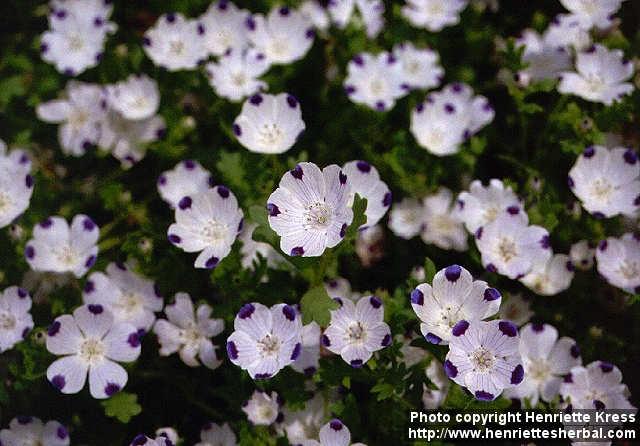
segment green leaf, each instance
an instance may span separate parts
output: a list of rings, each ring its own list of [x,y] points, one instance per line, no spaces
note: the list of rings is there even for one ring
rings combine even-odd
[[[430,283],[433,281],[433,277],[435,276],[436,272],[436,267],[433,261],[428,257],[425,260],[424,271],[425,269],[425,282]]]
[[[382,401],[389,398],[393,395],[394,391],[394,385],[380,381],[371,389],[371,393],[377,393],[377,400]]]
[[[352,223],[349,227],[346,234],[345,238],[349,240],[355,239],[359,228],[366,223],[367,219],[365,212],[367,208],[367,199],[361,197],[357,193],[354,198],[354,202],[352,208],[354,217]]]
[[[303,318],[303,323],[307,324],[313,321],[317,322],[320,326],[327,326],[330,321],[330,310],[338,309],[338,303],[331,299],[323,286],[317,286],[307,291],[302,297],[300,302]]]
[[[109,399],[101,402],[107,416],[115,418],[122,423],[127,423],[135,416],[141,413],[142,408],[137,401],[137,395],[125,392],[119,392]]]

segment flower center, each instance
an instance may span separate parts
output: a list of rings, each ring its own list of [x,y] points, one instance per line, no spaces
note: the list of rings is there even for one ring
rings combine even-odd
[[[67,266],[72,266],[78,263],[78,257],[79,259],[78,253],[69,246],[63,246],[54,253],[60,263]]]
[[[278,39],[273,39],[270,43],[267,48],[267,52],[271,55],[277,58],[286,56],[289,52],[289,43],[284,39],[280,38]]]
[[[621,263],[619,268],[619,272],[625,279],[630,280],[635,278],[640,275],[640,266],[637,262],[630,260],[625,259]]]
[[[366,332],[361,322],[357,321],[359,322],[355,322],[348,326],[346,333],[347,333],[347,337],[349,342],[354,343],[364,342],[366,338]]]
[[[382,96],[386,90],[385,86],[385,82],[381,79],[379,78],[375,78],[371,80],[370,85],[370,91],[373,96],[376,97]]]
[[[99,340],[94,338],[90,338],[85,340],[82,344],[80,348],[80,356],[86,363],[94,364],[102,360],[104,356],[105,350],[104,344]]]
[[[590,91],[594,93],[599,93],[604,89],[605,83],[601,76],[597,74],[593,73],[589,73],[586,77],[587,84]]]
[[[7,211],[11,204],[12,203],[9,195],[2,191],[0,191],[0,213]]]
[[[481,372],[485,372],[491,370],[495,363],[495,356],[488,350],[482,346],[477,349],[469,354],[469,359],[475,371]]]
[[[279,339],[271,334],[267,334],[262,340],[258,342],[258,349],[261,353],[263,357],[266,356],[273,356],[278,354],[280,347],[280,343]]]
[[[177,56],[181,56],[184,52],[185,48],[184,42],[183,42],[179,40],[174,40],[169,43],[169,48],[172,53]]]
[[[204,239],[208,240],[211,244],[215,244],[220,241],[224,240],[228,232],[228,225],[220,223],[215,220],[210,220],[207,224],[202,227],[201,232]]]
[[[9,330],[10,330],[14,329],[16,325],[16,321],[14,316],[11,314],[7,312],[1,312],[0,315],[0,329]]]
[[[89,119],[90,114],[85,110],[76,108],[71,112],[69,116],[68,123],[76,130],[85,126]]]
[[[591,192],[594,198],[602,202],[608,202],[611,194],[614,189],[612,184],[607,180],[603,178],[598,178],[593,181],[591,188]]]
[[[265,405],[265,406],[260,407],[258,411],[259,415],[260,418],[264,420],[271,420],[274,416],[274,412],[271,406],[269,406]]]
[[[550,377],[551,371],[550,366],[546,360],[540,358],[536,358],[536,359],[528,364],[527,373],[533,380],[544,382]]]
[[[274,146],[279,144],[283,137],[283,133],[279,126],[275,123],[264,123],[258,130],[258,141],[263,145],[270,146]]]
[[[494,221],[497,217],[499,212],[497,208],[495,206],[491,206],[486,209],[485,210],[483,216],[486,222],[486,223],[490,223]]]
[[[436,2],[431,2],[431,3],[427,8],[427,13],[430,15],[441,15],[444,13],[444,9],[440,1],[434,1]]]
[[[142,300],[139,294],[134,292],[126,292],[121,294],[120,298],[116,304],[116,308],[117,307],[123,312],[127,314],[131,314],[137,312],[142,306]]]
[[[460,319],[459,314],[460,308],[455,308],[448,306],[441,309],[441,314],[440,312],[442,322],[440,323],[447,328],[452,328],[458,323]]]
[[[508,237],[502,237],[499,242],[497,246],[497,251],[498,255],[504,263],[508,262],[518,255],[518,251],[517,250],[517,246],[514,240]]]
[[[202,338],[202,336],[196,324],[191,321],[188,326],[180,331],[180,336],[184,344],[193,345],[199,345]]]
[[[79,34],[71,34],[68,38],[68,43],[69,49],[73,52],[77,52],[82,50],[84,46],[84,42],[82,38]]]
[[[240,72],[233,74],[231,77],[233,84],[239,87],[245,86],[247,79],[244,73]]]
[[[404,64],[404,70],[409,73],[413,75],[415,75],[419,73],[420,68],[420,64],[417,60],[413,59],[411,59]]]
[[[328,227],[331,222],[332,210],[324,203],[317,202],[308,206],[304,215],[304,221],[303,225],[306,230],[311,229],[324,229]]]

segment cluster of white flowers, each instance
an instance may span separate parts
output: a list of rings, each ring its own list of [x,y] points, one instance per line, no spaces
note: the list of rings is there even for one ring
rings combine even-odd
[[[126,80],[107,86],[71,81],[67,84],[63,99],[55,99],[39,105],[36,110],[39,119],[46,122],[59,124],[58,137],[63,153],[75,156],[82,156],[95,145],[111,154],[120,161],[123,168],[128,168],[142,159],[145,155],[148,144],[156,141],[164,136],[166,126],[163,118],[157,113],[160,101],[160,94],[156,82],[145,75],[131,75]]]
[[[406,0],[406,4],[402,9],[402,14],[413,26],[426,29],[431,32],[437,32],[446,27],[457,24],[460,20],[460,14],[467,6],[469,0]]]
[[[70,437],[68,431],[62,424],[57,421],[52,420],[45,423],[38,418],[29,416],[20,416],[11,420],[9,424],[9,428],[0,430],[0,443],[7,446],[31,445],[54,446],[68,446],[70,443]]]
[[[344,87],[347,94],[352,101],[378,111],[386,111],[393,108],[397,100],[415,89],[429,89],[439,86],[445,72],[439,64],[439,55],[431,49],[415,47],[411,42],[404,42],[394,47],[392,52],[381,52],[376,54],[362,53],[355,56],[349,63],[347,67],[347,75],[344,81]]]
[[[50,12],[48,16],[49,28],[41,37],[40,49],[43,60],[53,64],[59,72],[69,76],[76,76],[88,69],[96,66],[101,61],[107,36],[116,31],[117,26],[109,20],[114,6],[110,2],[102,0],[50,0]]]

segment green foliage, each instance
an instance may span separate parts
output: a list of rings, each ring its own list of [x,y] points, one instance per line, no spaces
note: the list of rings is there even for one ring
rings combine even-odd
[[[327,293],[324,286],[317,286],[307,291],[300,300],[300,303],[303,316],[303,323],[307,324],[313,321],[317,322],[322,328],[328,326],[330,319],[330,310],[334,310],[338,308],[338,303],[332,300]]]
[[[134,417],[142,412],[142,406],[139,405],[137,395],[126,392],[120,392],[101,403],[104,409],[105,415],[109,417],[115,418],[122,423],[127,423]]]

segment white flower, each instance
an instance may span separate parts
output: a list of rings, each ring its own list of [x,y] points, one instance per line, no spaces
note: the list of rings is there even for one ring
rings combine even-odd
[[[28,156],[24,151],[17,149],[7,152],[6,146],[4,142],[0,139],[0,228],[4,227],[10,224],[28,208],[33,191],[34,182],[31,173],[31,162]]]
[[[128,379],[126,370],[116,362],[131,362],[137,359],[141,352],[139,336],[135,327],[127,323],[115,323],[112,313],[102,306],[97,305],[84,305],[76,309],[72,315],[64,315],[57,317],[48,329],[46,342],[47,350],[53,354],[64,356],[52,363],[46,371],[47,378],[55,388],[66,394],[78,393],[84,386],[88,375],[90,392],[93,397],[100,399],[108,398],[124,388]]]
[[[390,328],[384,321],[384,309],[382,301],[377,296],[364,296],[355,303],[348,299],[333,298],[341,305],[337,310],[331,310],[331,322],[322,336],[322,343],[328,350],[341,356],[345,362],[356,368],[362,367],[372,356],[374,352],[390,345],[392,341]]]
[[[402,84],[404,88],[415,89],[427,89],[439,86],[444,75],[444,71],[439,62],[439,56],[437,52],[427,48],[416,48],[411,41],[407,41],[394,46],[393,55],[398,59],[401,66]]]
[[[510,186],[505,186],[501,180],[497,179],[491,179],[488,185],[484,186],[481,181],[475,180],[470,184],[468,193],[467,191],[459,193],[457,200],[457,214],[464,223],[467,230],[471,233],[475,233],[479,228],[492,222],[503,212],[518,212],[523,209],[523,205]]]
[[[156,430],[156,440],[160,437],[164,437],[170,441],[173,445],[176,445],[180,439],[177,432],[174,428],[168,427],[164,427]]]
[[[344,298],[349,299],[355,302],[359,300],[362,295],[363,294],[353,291],[351,285],[347,279],[341,277],[337,277],[334,279],[332,279],[325,282],[324,286],[327,293],[331,298]]]
[[[455,212],[453,194],[449,189],[442,187],[435,193],[424,198],[423,201],[423,217],[421,229],[421,238],[427,244],[433,244],[442,249],[453,249],[459,251],[463,251],[467,249],[467,234],[461,221]]]
[[[356,193],[361,197],[367,199],[367,205],[365,213],[367,220],[360,229],[376,225],[388,210],[392,201],[392,194],[386,183],[381,180],[377,169],[366,161],[357,160],[348,162],[341,168],[347,176],[351,188],[350,201],[352,204]]]
[[[583,28],[588,29],[593,27],[602,28],[608,28],[611,24],[611,17],[619,10],[623,0],[560,0],[560,2],[579,22]]]
[[[45,424],[39,418],[28,416],[20,416],[11,420],[8,429],[2,429],[0,432],[0,443],[5,446],[26,446],[30,445],[49,446],[68,446],[70,443],[70,438],[67,430],[62,424],[57,421],[49,421]]]
[[[197,194],[183,197],[179,202],[175,212],[176,222],[169,227],[167,234],[170,242],[186,252],[200,252],[194,263],[195,268],[213,268],[230,253],[233,244],[242,228],[243,214],[233,193],[224,186],[220,185]]]
[[[412,111],[410,129],[419,145],[431,153],[440,156],[457,153],[465,140],[492,121],[494,116],[494,111],[486,98],[480,95],[474,96],[471,88],[465,84],[456,83],[445,86],[441,91],[429,94],[424,102],[420,104]]]
[[[406,0],[406,4],[402,9],[402,14],[413,26],[424,28],[432,32],[437,32],[448,26],[454,25],[459,22],[461,11],[466,8],[469,0]]]
[[[384,26],[384,3],[380,0],[329,0],[327,8],[332,20],[340,29],[344,29],[350,22],[355,12],[356,8],[359,12],[361,20],[365,27],[367,37],[372,39],[377,36]]]
[[[521,84],[527,85],[532,82],[550,79],[556,79],[560,77],[561,73],[571,68],[571,55],[564,47],[547,45],[546,41],[534,30],[526,29],[523,34],[516,42],[518,46],[524,46],[524,52],[521,61],[527,65],[527,67],[518,72],[518,79]]]
[[[319,256],[328,248],[334,247],[340,243],[346,234],[346,230],[353,220],[353,211],[348,206],[350,191],[347,175],[336,165],[327,166],[322,170],[313,163],[304,162],[298,164],[295,168],[284,174],[280,181],[279,186],[269,197],[267,206],[269,225],[281,237],[280,246],[283,252],[293,256]]]
[[[505,397],[523,400],[528,399],[531,407],[535,407],[540,398],[546,402],[550,402],[558,395],[563,378],[575,366],[581,365],[580,351],[575,341],[567,337],[558,338],[558,331],[553,326],[546,324],[528,324],[520,330],[520,352],[522,356],[522,362],[524,369],[524,381],[516,387],[505,391]]]
[[[580,23],[579,18],[571,14],[558,14],[552,21],[543,34],[544,41],[549,47],[564,48],[573,48],[578,51],[588,48],[591,44],[591,37],[588,31]]]
[[[233,125],[233,131],[240,143],[250,151],[258,153],[275,154],[284,153],[292,147],[305,127],[299,102],[293,95],[282,93],[277,95],[263,94],[258,93],[252,96],[244,102],[241,112],[236,118]]]
[[[36,271],[52,272],[59,273],[71,272],[77,277],[83,276],[95,263],[98,253],[97,243],[99,236],[99,228],[90,217],[81,214],[74,217],[70,226],[64,218],[58,216],[50,217],[35,226],[33,230],[33,238],[27,242],[25,249],[25,257],[31,268]]]
[[[514,294],[510,294],[507,299],[503,301],[499,311],[499,319],[508,320],[519,326],[526,324],[535,313],[531,310],[531,302],[523,298],[521,294],[518,293]]]
[[[560,388],[560,393],[564,399],[569,399],[572,409],[595,409],[599,410],[608,409],[624,409],[628,410],[635,409],[628,400],[628,390],[626,385],[622,384],[622,374],[618,367],[610,363],[602,361],[595,361],[586,366],[575,366],[565,378]]]
[[[437,272],[433,279],[432,285],[425,283],[420,284],[412,291],[410,299],[414,311],[421,321],[420,329],[426,340],[431,343],[438,344],[447,344],[452,339],[451,330],[461,320],[472,322],[486,319],[497,313],[501,302],[501,293],[494,288],[490,288],[486,282],[478,280],[474,281],[469,271],[457,265],[452,265]]]
[[[145,52],[155,65],[165,68],[170,71],[188,70],[196,68],[199,62],[205,59],[207,51],[204,42],[205,26],[196,21],[187,19],[180,13],[170,13],[160,16],[153,27],[146,31],[143,41]]]
[[[226,347],[229,358],[235,364],[248,371],[252,379],[269,379],[283,368],[297,360],[302,350],[302,325],[299,315],[293,307],[285,304],[278,304],[270,308],[258,303],[248,303],[241,308],[234,321],[234,331],[228,339]]]
[[[101,148],[112,152],[113,156],[121,162],[123,168],[129,168],[141,160],[145,156],[148,144],[159,140],[165,134],[166,126],[164,119],[159,115],[146,119],[136,120],[129,120],[123,117],[118,113],[110,110],[102,124],[101,134],[98,144]]]
[[[203,24],[205,32],[203,37],[206,50],[212,55],[217,56],[222,56],[230,49],[236,52],[242,52],[248,45],[248,38],[245,31],[245,23],[250,14],[247,10],[238,8],[234,3],[227,0],[219,0],[212,3],[204,14],[198,20]]]
[[[74,81],[68,81],[65,92],[67,98],[52,100],[38,105],[36,111],[38,118],[45,122],[62,124],[58,126],[58,139],[63,152],[68,155],[81,156],[93,145],[98,143],[101,133],[101,126],[107,112],[107,103],[106,94],[101,86]]]
[[[256,224],[245,225],[239,237],[242,243],[240,251],[242,258],[241,263],[244,269],[254,270],[254,264],[259,263],[260,256],[265,259],[268,267],[272,268],[276,268],[286,263],[285,259],[272,246],[267,243],[254,241],[252,235],[257,226]]]
[[[601,241],[596,252],[597,268],[598,272],[612,285],[622,289],[633,293],[637,292],[640,285],[640,242],[634,234],[628,233],[619,238],[610,237],[605,240]]]
[[[533,266],[530,272],[520,279],[522,283],[537,294],[547,296],[555,295],[569,288],[574,276],[574,266],[568,255],[562,254],[555,254],[544,262],[536,264]]]
[[[347,64],[347,75],[344,81],[345,92],[354,103],[363,104],[377,111],[385,111],[394,107],[396,100],[406,94],[406,89],[402,88],[403,79],[402,68],[396,57],[386,51],[377,54],[363,53],[357,55]]]
[[[576,72],[563,72],[561,81],[557,88],[559,93],[576,95],[588,101],[599,102],[608,105],[620,100],[626,95],[631,94],[634,90],[633,83],[625,82],[631,78],[634,72],[633,64],[629,61],[623,61],[624,53],[618,49],[610,50],[601,45],[596,45],[585,51],[578,53],[576,59]]]
[[[268,86],[266,82],[256,79],[265,73],[269,68],[269,64],[263,54],[253,49],[243,50],[228,50],[217,62],[211,62],[205,65],[205,69],[210,84],[215,91],[217,95],[228,99],[235,102],[260,91],[266,90]]]
[[[158,110],[160,101],[160,93],[156,81],[143,74],[132,74],[125,80],[107,87],[109,105],[116,111],[120,113],[123,117],[129,120],[140,120],[150,118],[155,115]]]
[[[427,367],[425,373],[431,384],[437,388],[432,390],[432,388],[423,383],[423,388],[422,401],[425,409],[431,410],[439,408],[447,397],[450,386],[450,382],[444,370],[443,364],[435,358],[432,358]]]
[[[513,323],[506,321],[480,321],[470,322],[462,320],[453,327],[449,348],[444,365],[445,372],[453,381],[469,390],[480,401],[491,401],[498,397],[504,389],[514,387],[522,382],[524,377],[524,370],[519,350],[519,339],[517,327]]]
[[[260,13],[250,16],[246,21],[246,29],[249,40],[257,50],[266,56],[267,61],[271,64],[288,64],[303,58],[312,46],[315,35],[312,24],[298,11],[285,6],[273,8],[266,17]]]
[[[424,210],[421,202],[413,198],[403,198],[402,202],[394,204],[391,210],[388,223],[389,229],[396,235],[404,239],[410,239],[419,234],[422,230],[424,225],[423,216]]]
[[[582,240],[573,244],[570,249],[569,256],[572,263],[575,267],[581,270],[587,270],[591,269],[594,263],[594,259],[596,251],[595,247],[590,244],[587,240]]]
[[[273,424],[278,417],[280,404],[278,394],[275,392],[267,393],[259,390],[255,390],[250,400],[244,403],[242,409],[247,415],[248,420],[255,425],[262,425],[267,426]]]
[[[236,436],[230,427],[228,423],[225,423],[221,426],[215,423],[207,423],[200,432],[200,442],[194,446],[237,446],[237,440]]]
[[[330,24],[329,16],[326,9],[321,4],[319,0],[305,0],[301,5],[299,9],[300,12],[308,21],[312,23],[315,28],[321,31],[325,31],[329,28]]]
[[[71,76],[75,76],[90,68],[94,67],[100,62],[104,49],[104,43],[108,34],[116,30],[116,25],[108,21],[114,6],[101,0],[65,0],[51,1],[51,12],[49,16],[49,30],[42,34],[40,49],[43,60],[53,64],[59,72]]]
[[[367,446],[362,443],[351,443],[351,434],[347,426],[342,423],[339,419],[333,419],[321,428],[319,434],[319,441],[313,440],[308,440],[303,442],[303,446]]]
[[[569,172],[568,183],[573,192],[580,200],[584,209],[599,218],[611,217],[621,214],[632,217],[636,215],[640,204],[640,165],[636,151],[619,147],[612,149],[608,149],[602,146],[590,146],[585,149]]]
[[[112,312],[115,322],[126,322],[145,332],[150,330],[156,318],[154,313],[162,310],[164,303],[162,297],[157,291],[154,282],[131,271],[130,266],[120,263],[110,263],[106,269],[106,273],[98,272],[93,273],[89,276],[84,288],[83,299],[84,304],[101,304]]]
[[[316,393],[313,398],[306,401],[303,410],[291,411],[285,408],[283,420],[282,424],[288,440],[290,444],[297,444],[317,438],[319,432],[324,423],[325,417],[325,406],[326,402],[321,393]]]
[[[552,255],[548,231],[542,227],[534,225],[528,225],[528,219],[525,213],[520,211],[516,213],[505,212],[498,216],[493,222],[479,228],[476,232],[476,245],[482,256],[482,262],[487,270],[501,274],[513,279],[521,278],[531,271],[534,265],[546,262]]]
[[[384,228],[379,224],[375,225],[375,226],[363,228],[358,232],[355,245],[355,251],[363,266],[367,268],[379,261],[384,255]]]
[[[314,320],[312,322],[302,327],[302,348],[299,358],[290,366],[295,370],[308,376],[312,376],[317,371],[319,366],[320,348],[320,342],[321,330],[319,325]]]
[[[32,302],[31,298],[26,290],[13,286],[4,290],[0,295],[0,353],[4,352],[12,348],[24,339],[34,327],[33,319],[30,313]]]
[[[177,293],[173,304],[167,305],[164,310],[168,320],[161,319],[156,322],[154,329],[161,347],[159,355],[166,356],[178,352],[182,361],[190,367],[197,367],[201,363],[211,369],[217,368],[222,362],[218,355],[218,347],[212,343],[211,338],[221,333],[224,328],[224,320],[211,318],[212,308],[206,304],[201,304],[195,310],[191,297],[186,293]]]
[[[208,170],[204,169],[200,163],[193,160],[187,159],[177,164],[172,170],[163,172],[158,179],[157,185],[158,191],[163,200],[169,204],[173,208],[177,208],[181,199],[187,196],[191,196],[207,190],[211,187],[213,182],[211,174]]]
[[[130,446],[174,446],[173,442],[165,436],[158,436],[154,439],[148,437],[143,434],[140,434],[135,437],[130,444]]]

